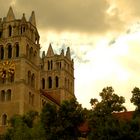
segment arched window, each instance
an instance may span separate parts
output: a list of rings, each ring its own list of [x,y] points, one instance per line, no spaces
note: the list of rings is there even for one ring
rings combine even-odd
[[[20,30],[22,35],[26,30],[26,29],[24,25],[20,27],[22,28]]]
[[[0,39],[2,36],[2,31],[0,31]]]
[[[50,70],[50,61],[48,61],[48,70]]]
[[[4,114],[2,116],[2,125],[6,125],[7,123],[7,116],[8,115]]]
[[[50,77],[48,77],[48,88],[52,88],[52,78]]]
[[[3,89],[1,92],[1,100],[2,102],[5,101],[5,91]]]
[[[35,87],[35,76],[36,75],[32,74],[31,79],[31,86],[34,87]]]
[[[8,28],[9,28],[9,36],[12,36],[12,26],[10,24]]]
[[[23,28],[23,32],[25,32],[26,28],[24,26]]]
[[[51,71],[53,68],[53,61],[51,59]]]
[[[12,90],[8,89],[6,95],[6,99],[7,101],[11,101],[11,91]]]
[[[31,82],[31,73],[32,72],[28,71],[28,83],[30,86]]]
[[[45,80],[46,79],[42,78],[42,89],[45,89]]]
[[[1,53],[0,55],[2,56],[0,57],[2,61],[3,58],[4,60],[4,50],[3,45],[0,49]]]
[[[8,48],[8,58],[11,58],[12,56],[12,47],[9,43]]]
[[[56,87],[59,87],[59,79],[56,75],[55,79]]]
[[[16,48],[15,46],[16,50],[16,57],[19,57],[19,44],[16,44]]]

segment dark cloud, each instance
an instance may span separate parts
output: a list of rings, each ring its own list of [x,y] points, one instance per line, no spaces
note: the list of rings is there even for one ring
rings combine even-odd
[[[22,13],[25,12],[27,16],[26,15],[27,19],[28,19],[32,10],[35,10],[36,14],[37,21],[39,28],[58,31],[65,31],[63,30],[70,31],[80,32],[91,33],[102,33],[112,29],[118,30],[121,26],[122,28],[122,22],[117,15],[115,15],[110,17],[107,13],[107,11],[110,6],[108,1],[106,0],[58,0],[60,1],[54,0],[45,0],[47,1],[41,0],[17,0],[13,6],[14,12],[15,10],[16,15],[21,15],[22,17]],[[4,1],[0,0],[1,1],[1,5],[5,3]],[[1,8],[5,11],[6,6]]]

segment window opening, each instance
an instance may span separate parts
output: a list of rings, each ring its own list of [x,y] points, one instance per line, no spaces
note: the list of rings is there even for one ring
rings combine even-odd
[[[55,79],[56,83],[56,87],[59,87],[59,79],[56,75]]]
[[[5,114],[3,114],[2,119],[2,125],[6,125],[7,121],[7,115]]]
[[[48,77],[48,88],[52,88],[52,78],[50,77]]]
[[[19,57],[19,46],[20,45],[16,44],[16,57]]]
[[[11,58],[12,56],[12,46],[10,45],[8,45],[8,58]]]
[[[13,26],[9,25],[9,38],[12,34],[12,27]]]

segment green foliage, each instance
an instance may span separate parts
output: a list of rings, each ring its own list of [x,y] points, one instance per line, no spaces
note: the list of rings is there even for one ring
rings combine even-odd
[[[46,104],[43,109],[41,115],[41,120],[42,124],[44,127],[46,134],[47,140],[66,140],[64,139],[70,140],[74,139],[76,140],[79,134],[78,126],[80,125],[83,120],[82,108],[75,99],[73,99],[69,101],[65,101],[61,104],[59,109],[55,109],[57,108],[55,106],[50,104]]]
[[[120,131],[121,125],[120,125],[118,120],[112,115],[114,111],[115,112],[126,111],[126,109],[123,105],[123,104],[125,101],[124,97],[118,95],[114,93],[114,89],[111,87],[105,87],[100,94],[101,99],[100,103],[97,99],[91,99],[90,104],[91,102],[92,108],[92,109],[90,112],[89,119],[88,117],[89,122],[89,126],[91,131],[90,131],[89,135],[89,139],[105,140],[112,139],[118,139]]]
[[[136,105],[137,108],[135,109],[140,110],[140,89],[137,87],[135,87],[132,92],[132,98],[129,100],[135,105]]]
[[[52,105],[48,103],[43,107],[40,117],[41,121],[41,123],[45,131],[45,134],[47,138],[47,140],[51,140],[55,139],[53,140],[57,139],[57,127],[56,127],[58,122],[57,119],[57,111],[56,106]]]
[[[122,111],[127,111],[123,104],[125,101],[124,97],[116,95],[112,87],[105,87],[100,94],[101,100],[99,101],[95,98],[90,101],[92,108],[91,110],[83,109],[79,103],[74,99],[68,101],[64,101],[57,109],[55,105],[47,104],[44,106],[40,115],[35,111],[31,111],[26,114],[21,116],[17,115],[13,116],[9,121],[10,126],[4,136],[4,140],[62,140],[78,140],[78,137],[81,135],[78,128],[80,124],[86,121],[88,122],[88,126],[90,130],[88,134],[88,140],[119,140],[123,139],[132,140],[140,140],[140,88],[135,87],[132,92],[133,94],[131,100],[132,103],[137,106],[132,119],[130,120],[123,120],[117,117],[116,117],[114,113]]]
[[[68,139],[66,140],[76,139],[78,137],[79,133],[78,126],[82,123],[84,118],[83,114],[83,110],[80,104],[78,104],[78,102],[74,99],[73,99],[69,101],[65,101],[62,103],[58,112],[59,124],[63,130],[62,132],[63,132],[61,136],[62,139]]]
[[[101,99],[100,103],[97,99],[91,99],[91,101],[90,102],[94,111],[94,113],[97,113],[99,115],[104,115],[102,116],[109,115],[114,112],[126,111],[126,109],[123,105],[123,104],[125,101],[124,97],[120,96],[118,96],[118,95],[114,93],[114,91],[112,87],[108,87],[104,88],[100,94],[99,94],[101,98]]]
[[[13,116],[9,121],[10,125],[9,129],[7,131],[4,136],[4,139],[7,140],[26,140],[24,139],[29,140],[37,140],[37,138],[41,140],[45,140],[45,133],[43,129],[43,128],[39,122],[37,123],[35,123],[36,118],[38,115],[38,113],[34,111],[31,111],[26,114],[22,116],[18,115]]]

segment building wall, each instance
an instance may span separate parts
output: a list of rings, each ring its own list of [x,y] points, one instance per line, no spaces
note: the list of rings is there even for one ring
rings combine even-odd
[[[43,92],[50,93],[51,98],[55,98],[61,102],[64,100],[68,100],[74,97],[74,65],[70,55],[70,50],[68,47],[65,56],[63,49],[60,54],[54,54],[53,50],[51,45],[50,45],[46,54],[43,53],[42,58],[40,56],[40,52],[39,35],[36,26],[35,15],[33,11],[29,21],[27,21],[25,15],[22,16],[21,19],[16,19],[14,14],[12,8],[10,7],[6,18],[0,19],[0,125],[6,125],[5,121],[15,114],[23,114],[31,110],[35,110],[40,112],[43,105],[42,103],[46,103],[47,102],[52,103],[58,105],[54,100],[49,99],[46,95],[41,93],[40,90],[43,90]],[[51,95],[56,95],[55,97]]]

